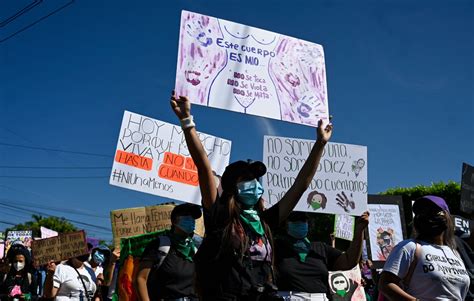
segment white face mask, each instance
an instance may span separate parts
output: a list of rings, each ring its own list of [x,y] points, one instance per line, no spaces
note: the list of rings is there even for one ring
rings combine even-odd
[[[21,270],[25,267],[25,263],[21,262],[16,262],[12,264],[14,265],[13,266],[16,271],[20,271]]]

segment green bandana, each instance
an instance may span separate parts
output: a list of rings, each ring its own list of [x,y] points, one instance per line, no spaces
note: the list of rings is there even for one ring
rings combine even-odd
[[[307,256],[310,250],[310,241],[307,239],[309,238],[305,238],[301,240],[294,240],[293,247],[296,253],[298,254],[300,262],[305,262]]]
[[[170,239],[173,247],[180,253],[184,256],[186,260],[193,262],[193,257],[195,253],[195,245],[193,239],[190,237],[184,237],[177,235],[173,233],[170,233]]]
[[[240,216],[241,221],[246,225],[254,232],[260,236],[263,236],[265,232],[264,233],[264,229],[260,220],[260,218],[256,210],[252,209],[245,209],[247,210],[243,210]]]
[[[336,294],[342,297],[344,297],[346,295],[346,291],[344,290],[338,290],[337,289]]]

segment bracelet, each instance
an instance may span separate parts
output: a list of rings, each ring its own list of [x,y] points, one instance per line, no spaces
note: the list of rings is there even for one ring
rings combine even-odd
[[[181,125],[181,127],[183,130],[189,128],[195,127],[195,124],[193,120],[193,116],[191,114],[189,117],[181,119],[180,121]]]

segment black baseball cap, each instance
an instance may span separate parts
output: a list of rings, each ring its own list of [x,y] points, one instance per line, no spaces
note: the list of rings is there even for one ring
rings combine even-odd
[[[202,212],[200,206],[194,204],[188,203],[184,203],[186,204],[181,204],[174,207],[171,213],[171,220],[175,220],[178,216],[189,215],[196,219],[200,218],[202,216]]]
[[[254,178],[258,179],[266,173],[266,168],[265,164],[259,161],[250,161],[252,160],[244,161],[240,160],[232,163],[227,166],[222,176],[221,180],[221,184],[224,191],[230,191],[234,189],[238,178],[243,175],[250,175]]]
[[[309,220],[308,216],[306,212],[297,211],[292,211],[288,217],[288,221],[293,222],[305,222]]]

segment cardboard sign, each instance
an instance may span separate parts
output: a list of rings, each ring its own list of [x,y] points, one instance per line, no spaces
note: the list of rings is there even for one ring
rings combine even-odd
[[[319,119],[328,120],[329,115],[325,63],[323,47],[314,43],[217,18],[182,10],[177,65],[176,94],[188,96],[193,103],[228,110],[312,126],[316,126]]]
[[[78,232],[62,233],[57,236],[49,238],[32,241],[32,253],[34,261],[37,265],[42,265],[47,263],[51,260],[56,261],[66,260],[70,258],[80,256],[88,253],[88,250],[84,231],[76,231]]]
[[[328,280],[329,281],[330,293],[333,301],[362,301],[366,300],[366,297],[364,289],[361,283],[361,271],[358,264],[353,269],[346,271],[329,271],[329,275]]]
[[[190,156],[181,127],[137,114],[125,111],[123,118],[110,180],[109,184],[143,192],[196,204],[201,204],[201,197],[199,187],[197,170]],[[198,132],[199,137],[208,156],[212,168],[218,177],[222,175],[229,162],[231,147],[231,142],[226,140]]]
[[[355,217],[348,215],[335,215],[334,232],[335,237],[351,241],[353,240],[355,223]]]
[[[474,212],[474,167],[467,164],[463,163],[462,173],[461,188],[461,198],[460,202],[461,206],[461,211],[470,214]]]
[[[471,233],[470,228],[470,220],[464,218],[459,216],[453,216],[453,221],[455,229],[455,234],[461,238],[465,239],[470,237]]]
[[[310,212],[340,214],[360,215],[367,209],[367,148],[363,146],[337,143],[327,143],[317,171],[308,189],[303,195],[294,210]],[[281,199],[294,182],[297,175],[310,153],[315,141],[272,136],[264,136],[264,143],[263,158],[268,170],[263,179],[265,191],[264,197],[267,202],[266,206],[272,206]]]
[[[31,247],[31,243],[33,239],[32,236],[32,230],[19,230],[17,231],[8,231],[7,234],[5,241],[5,250],[4,254],[7,255],[11,245],[19,243],[29,248]]]
[[[394,246],[406,238],[405,220],[402,196],[369,195],[368,202],[368,209],[370,213],[368,229],[368,244],[367,248],[369,253],[370,259],[372,261],[374,269],[381,269]]]
[[[42,226],[40,227],[41,237],[42,239],[47,238],[58,236],[58,232],[47,228]]]
[[[125,238],[142,234],[154,232],[171,228],[171,212],[176,205],[166,204],[164,205],[160,205],[113,210],[110,214],[114,239],[114,245],[119,247],[121,238]],[[201,236],[204,236],[204,229],[203,220],[202,217],[196,221],[196,228],[195,233]]]

